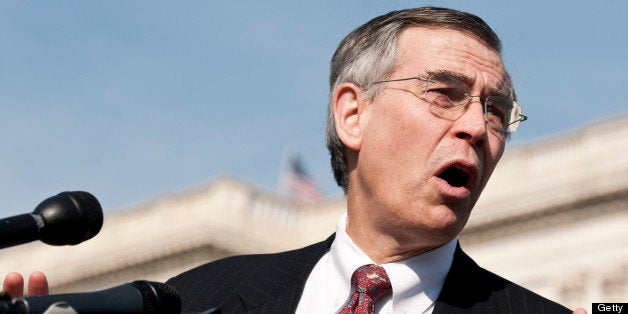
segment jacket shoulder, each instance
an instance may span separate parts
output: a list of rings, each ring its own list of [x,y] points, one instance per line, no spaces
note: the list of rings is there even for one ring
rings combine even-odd
[[[229,257],[204,264],[182,273],[168,280],[167,283],[173,286],[181,298],[183,312],[203,311],[209,308],[219,307],[224,308],[236,307],[247,300],[240,299],[256,291],[271,294],[275,291],[279,292],[293,286],[304,283],[315,264],[329,248],[332,241],[328,240],[299,249],[279,253],[242,255]],[[255,296],[255,298],[264,298],[264,296]]]
[[[479,266],[458,247],[455,254],[453,263],[442,290],[436,302],[435,313],[551,313],[572,313],[569,309],[487,270]]]

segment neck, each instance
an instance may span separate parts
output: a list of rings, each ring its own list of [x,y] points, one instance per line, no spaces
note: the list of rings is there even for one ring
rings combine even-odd
[[[443,245],[451,240],[428,242],[423,240],[430,237],[393,235],[388,233],[380,232],[375,228],[370,227],[363,221],[349,217],[348,215],[347,224],[345,231],[354,243],[377,264],[382,264],[394,262],[416,256],[432,250]]]

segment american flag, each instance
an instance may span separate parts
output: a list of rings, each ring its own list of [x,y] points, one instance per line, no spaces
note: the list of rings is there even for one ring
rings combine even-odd
[[[289,159],[287,173],[285,179],[285,187],[290,197],[297,203],[301,205],[311,205],[320,201],[322,197],[322,194],[319,188],[313,179],[305,170],[301,158],[297,155]]]

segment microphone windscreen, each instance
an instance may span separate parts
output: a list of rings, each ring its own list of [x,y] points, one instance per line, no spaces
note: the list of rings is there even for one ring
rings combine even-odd
[[[131,283],[141,292],[144,303],[144,313],[181,313],[181,301],[179,295],[172,286],[160,282],[142,281],[135,281]]]
[[[104,218],[102,208],[99,202],[96,197],[89,193],[84,191],[77,191],[73,192],[62,192],[64,193],[68,193],[68,196],[73,199],[78,206],[83,206],[87,214],[87,222],[88,230],[84,237],[83,241],[90,239],[100,232],[102,227]]]
[[[47,199],[38,205],[33,214],[39,216],[43,221],[43,226],[40,230],[40,240],[48,244],[55,245],[75,245],[92,238],[101,230],[103,222],[103,216],[102,209],[99,202],[94,196],[87,192],[81,191],[76,191],[72,192],[63,192]]]

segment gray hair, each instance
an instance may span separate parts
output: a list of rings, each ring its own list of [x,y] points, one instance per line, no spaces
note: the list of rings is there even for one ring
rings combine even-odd
[[[345,154],[345,147],[336,132],[331,100],[331,96],[337,87],[343,83],[352,83],[364,89],[364,97],[371,102],[381,90],[381,85],[368,86],[373,82],[384,80],[393,72],[400,61],[400,57],[396,52],[397,40],[402,32],[411,27],[422,27],[451,29],[466,33],[482,41],[497,52],[501,54],[501,44],[500,40],[493,30],[480,18],[475,15],[450,9],[433,7],[424,7],[413,9],[394,11],[375,18],[355,29],[342,40],[331,61],[330,82],[330,100],[326,128],[326,142],[330,154],[331,164],[335,179],[338,185],[343,188],[345,194],[348,194],[348,170]],[[514,100],[515,96],[508,74],[505,80]]]

